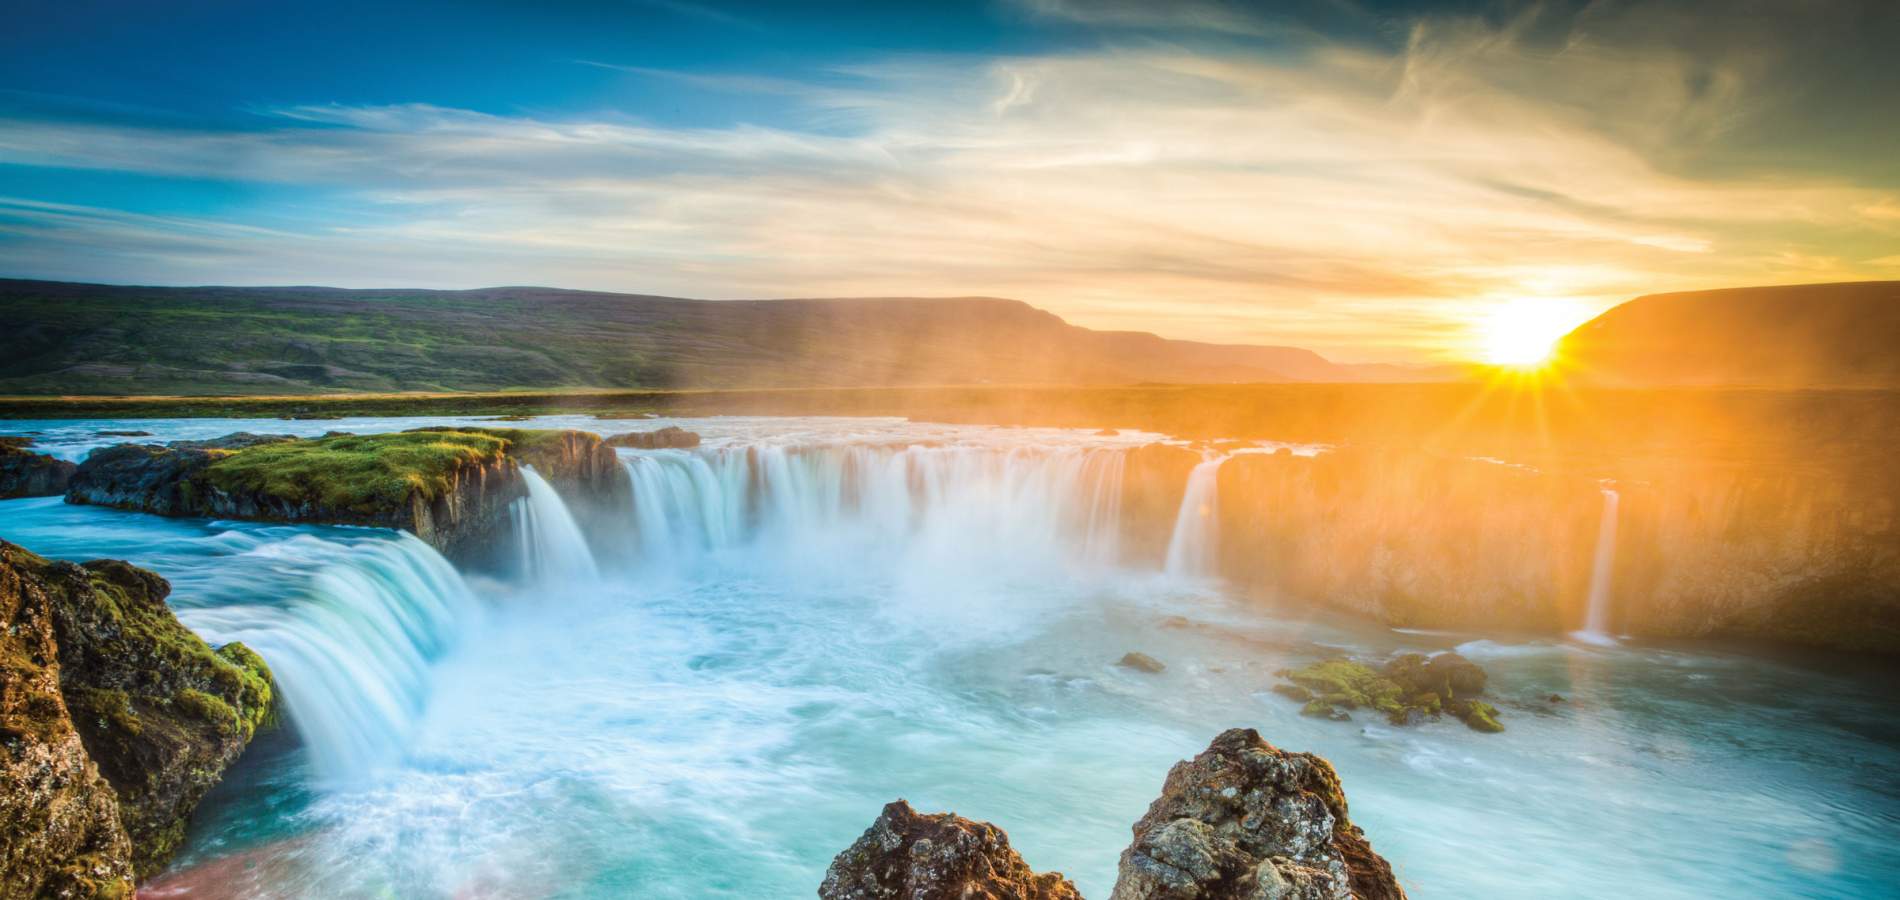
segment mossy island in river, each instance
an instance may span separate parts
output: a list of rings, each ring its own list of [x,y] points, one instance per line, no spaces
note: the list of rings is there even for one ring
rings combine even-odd
[[[1349,710],[1366,709],[1381,712],[1393,725],[1412,725],[1448,712],[1476,731],[1493,733],[1503,731],[1495,706],[1475,698],[1484,693],[1489,678],[1481,667],[1454,651],[1429,657],[1414,652],[1397,656],[1377,668],[1346,658],[1335,658],[1278,673],[1290,683],[1274,686],[1273,691],[1303,704],[1303,715],[1344,720],[1350,718]]]
[[[79,467],[66,494],[68,502],[109,506],[167,515],[385,527],[412,532],[455,560],[481,557],[504,535],[508,504],[528,491],[520,471],[528,466],[559,488],[605,497],[624,496],[627,479],[613,452],[597,434],[572,430],[489,429],[457,427],[364,435],[336,433],[313,439],[240,433],[209,441],[180,441],[167,444],[122,444],[94,451]]]

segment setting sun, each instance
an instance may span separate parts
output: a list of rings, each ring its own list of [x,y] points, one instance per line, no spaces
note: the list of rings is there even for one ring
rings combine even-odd
[[[1524,367],[1541,364],[1548,359],[1557,341],[1580,322],[1579,316],[1567,303],[1546,299],[1516,299],[1495,307],[1481,324],[1482,358],[1491,364]]]

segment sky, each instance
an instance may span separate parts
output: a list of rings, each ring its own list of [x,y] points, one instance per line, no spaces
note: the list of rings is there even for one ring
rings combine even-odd
[[[1309,347],[1339,361],[1446,362],[1479,357],[1497,311],[1570,325],[1641,293],[1729,286],[1900,278],[1900,4],[1884,0],[1683,0],[1679,2],[1306,0],[1260,3],[1009,0],[963,4],[653,0],[434,3],[0,0],[0,276],[144,284],[282,284],[454,288],[527,284],[707,298],[990,295],[1022,299],[1087,327],[1154,331],[1169,337]]]

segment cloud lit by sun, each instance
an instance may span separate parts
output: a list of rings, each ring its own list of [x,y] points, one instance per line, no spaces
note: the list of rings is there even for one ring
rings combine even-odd
[[[1549,359],[1558,340],[1588,318],[1588,312],[1567,301],[1550,298],[1518,298],[1493,307],[1479,325],[1480,357],[1485,362],[1502,366],[1531,367],[1543,364]]]

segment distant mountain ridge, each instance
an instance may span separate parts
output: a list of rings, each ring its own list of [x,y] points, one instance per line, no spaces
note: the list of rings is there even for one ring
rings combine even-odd
[[[1717,386],[1795,388],[1900,388],[1900,280],[1740,288],[1647,295],[1622,304],[1575,329],[1557,344],[1557,355],[1577,379],[1610,386]]]
[[[1444,370],[1343,365],[1294,347],[1213,344],[1172,340],[1142,332],[1105,332],[1082,328],[1020,301],[991,298],[788,299],[715,301],[531,287],[466,290],[357,290],[317,287],[143,287],[0,279],[0,394],[314,393],[338,391],[491,390],[514,388],[796,387],[1003,383],[1086,384],[1437,380]]]

